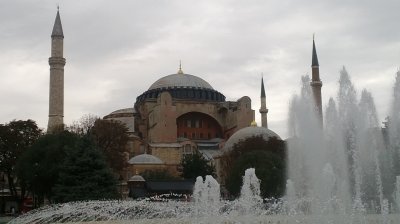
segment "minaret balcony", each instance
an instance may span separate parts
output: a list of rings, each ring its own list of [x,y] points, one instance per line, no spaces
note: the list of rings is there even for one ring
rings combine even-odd
[[[322,82],[320,81],[314,81],[310,82],[311,87],[322,87]]]
[[[268,109],[266,108],[260,108],[259,112],[262,114],[264,113],[268,113]]]
[[[66,64],[66,60],[65,58],[55,57],[50,57],[49,60],[49,65],[60,65],[64,66]]]

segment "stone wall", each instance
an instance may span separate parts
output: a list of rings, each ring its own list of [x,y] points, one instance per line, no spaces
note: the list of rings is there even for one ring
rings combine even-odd
[[[177,118],[188,113],[195,112],[204,114],[214,119],[222,129],[222,138],[227,138],[239,129],[249,126],[254,119],[254,110],[251,109],[251,99],[246,96],[239,99],[236,103],[237,106],[229,108],[221,108],[221,102],[190,101],[173,99],[168,92],[164,92],[159,95],[156,102],[153,100],[142,102],[137,109],[140,115],[137,118],[138,129],[144,140],[150,143],[169,143],[176,142],[178,137],[177,126]],[[211,136],[213,139],[215,136]]]

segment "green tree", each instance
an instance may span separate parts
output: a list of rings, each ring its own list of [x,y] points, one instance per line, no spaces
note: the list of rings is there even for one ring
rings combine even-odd
[[[255,168],[257,177],[261,180],[261,193],[263,197],[279,197],[285,192],[286,168],[286,147],[285,142],[275,137],[270,138],[267,142],[262,136],[254,136],[238,142],[233,147],[232,151],[226,153],[223,158],[222,164],[226,173],[226,185],[229,192],[234,196],[238,196],[240,192],[240,188],[242,184],[242,178],[246,169],[251,168]]]
[[[76,135],[66,131],[45,135],[39,138],[37,142],[28,150],[23,153],[17,164],[17,175],[22,185],[26,186],[28,191],[32,193],[34,197],[35,206],[43,204],[45,197],[52,202],[53,194],[53,189],[58,179],[60,170],[64,161],[68,149],[75,146],[78,142],[80,138]]]
[[[126,153],[127,153],[126,148],[128,140],[128,130],[126,126],[119,121],[109,120],[105,120],[97,119],[94,124],[94,125],[90,131],[90,134],[97,147],[104,155],[106,159],[109,166],[117,173],[123,170],[127,166]]]
[[[13,196],[17,197],[17,193],[15,183],[15,170],[17,162],[23,152],[27,150],[30,146],[34,144],[37,139],[41,136],[42,132],[38,127],[35,121],[31,120],[25,120],[27,121],[19,120],[14,120],[9,123],[4,125],[0,124],[0,171],[4,173],[7,177],[10,191]],[[21,190],[24,191],[23,185]]]
[[[118,197],[116,181],[111,171],[107,165],[103,156],[95,147],[91,140],[85,136],[75,145],[67,150],[65,160],[61,168],[58,180],[56,185],[54,188],[54,198],[56,202],[64,202],[84,200],[109,199]]]
[[[89,134],[90,131],[93,127],[96,120],[101,119],[97,116],[92,114],[85,114],[78,120],[73,121],[72,124],[66,127],[67,130],[80,136],[84,136]]]
[[[108,164],[113,170],[115,173],[119,173],[125,168],[127,164],[126,155],[127,143],[129,139],[127,127],[122,123],[118,121],[114,120],[103,120],[96,116],[91,114],[86,114],[81,117],[78,121],[74,121],[71,125],[66,129],[82,137],[86,136],[90,136],[96,145],[97,149],[101,150],[102,153],[106,159]]]
[[[268,151],[273,153],[284,159],[286,158],[286,149],[285,142],[275,137],[270,137],[267,142],[262,136],[254,136],[241,141],[240,141],[233,146],[233,149],[231,153],[232,156],[237,157],[247,152],[254,151]]]
[[[209,164],[207,160],[199,153],[195,153],[195,154],[185,156],[182,161],[181,164],[183,169],[182,176],[183,178],[188,179],[193,179],[199,176],[205,177],[206,175],[210,175],[215,176],[215,168],[214,166]]]
[[[240,191],[243,181],[243,177],[246,169],[251,168],[255,168],[256,175],[261,181],[261,185],[260,185],[262,197],[279,197],[283,195],[285,191],[285,161],[281,159],[278,155],[268,151],[251,151],[244,154],[238,158],[233,167],[227,179],[226,184],[227,189],[231,194],[235,196],[239,196]]]

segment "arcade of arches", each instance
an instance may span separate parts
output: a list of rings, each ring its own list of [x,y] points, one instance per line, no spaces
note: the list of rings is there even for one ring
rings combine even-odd
[[[208,115],[202,113],[196,112],[191,112],[184,114],[177,118],[177,136],[181,138],[187,138],[191,140],[207,140],[215,138],[220,138],[223,136],[221,127],[215,119]]]

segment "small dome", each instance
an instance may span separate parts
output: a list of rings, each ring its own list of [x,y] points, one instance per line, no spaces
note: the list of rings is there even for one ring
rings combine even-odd
[[[155,82],[150,86],[149,90],[164,88],[183,87],[192,87],[206,89],[213,89],[213,88],[209,83],[202,79],[196,76],[188,74],[182,74],[184,73],[180,74],[172,74],[161,78]]]
[[[145,182],[145,180],[142,176],[138,175],[135,175],[131,177],[128,181],[129,182]]]
[[[142,154],[134,157],[129,160],[128,163],[133,165],[144,164],[164,164],[163,161],[156,157],[152,155],[148,154]]]
[[[125,109],[121,109],[114,111],[108,115],[120,115],[124,116],[124,114],[132,114],[136,113],[135,109],[133,108],[123,108]]]
[[[234,145],[239,142],[251,137],[260,136],[262,136],[267,142],[271,137],[275,137],[280,140],[281,140],[280,136],[271,130],[267,128],[254,126],[250,126],[239,130],[232,135],[226,142],[223,149],[225,151],[230,151],[232,150]]]
[[[103,117],[103,119],[107,120],[111,120],[118,121],[125,125],[128,129],[128,132],[132,132],[131,133],[135,132],[134,126],[134,115],[136,112],[134,108],[127,108],[123,109],[120,109],[113,112]]]

